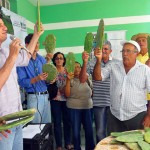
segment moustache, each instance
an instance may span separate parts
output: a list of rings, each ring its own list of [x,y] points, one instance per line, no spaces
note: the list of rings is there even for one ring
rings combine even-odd
[[[129,58],[125,56],[124,55],[123,60],[129,60]]]

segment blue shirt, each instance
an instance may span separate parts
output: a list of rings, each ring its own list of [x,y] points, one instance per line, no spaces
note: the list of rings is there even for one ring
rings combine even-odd
[[[18,82],[20,86],[24,88],[26,91],[27,92],[43,92],[47,91],[47,89],[46,82],[41,80],[33,84],[31,84],[31,79],[37,76],[42,73],[42,68],[43,64],[47,63],[46,62],[46,59],[38,54],[37,55],[35,60],[31,58],[27,67],[17,67],[18,78]]]

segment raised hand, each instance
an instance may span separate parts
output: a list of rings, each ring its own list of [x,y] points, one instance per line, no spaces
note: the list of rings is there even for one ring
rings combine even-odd
[[[47,53],[45,59],[46,57],[47,62],[51,62],[49,61],[53,58],[53,54],[51,53]]]
[[[87,63],[89,58],[89,52],[88,54],[85,50],[82,54],[82,58],[84,63]]]
[[[67,79],[71,80],[72,79],[74,78],[74,73],[70,72],[71,73],[67,73]]]
[[[102,50],[99,50],[101,49],[97,47],[97,48],[94,49],[94,55],[97,59],[97,60],[101,61],[102,59]]]
[[[40,23],[40,31],[38,33],[38,24],[37,21],[34,27],[34,33],[39,35],[39,36],[43,34],[44,30],[44,28],[41,22]]]

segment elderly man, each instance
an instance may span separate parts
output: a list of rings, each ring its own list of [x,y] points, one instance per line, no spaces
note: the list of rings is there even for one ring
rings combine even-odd
[[[20,93],[18,84],[17,79],[16,66],[23,66],[28,65],[29,60],[31,56],[25,51],[20,49],[24,47],[19,44],[21,43],[19,39],[14,39],[10,44],[8,48],[3,47],[2,44],[7,38],[7,28],[4,23],[3,20],[2,16],[0,16],[0,80],[0,116],[2,116],[22,110],[21,102],[20,97]],[[11,129],[11,133],[8,138],[3,138],[0,142],[0,150],[21,150],[24,148],[23,147],[22,126],[18,126]],[[43,32],[43,28],[42,27],[40,32],[37,32],[37,28],[35,25],[34,35],[30,43],[27,47],[31,54],[33,53],[35,47],[38,40],[40,36]],[[5,135],[4,133],[3,131],[3,135]]]
[[[107,117],[107,112],[110,106],[110,78],[108,78],[105,82],[93,80],[92,83],[93,81],[93,110],[95,123],[96,129],[96,137],[97,143],[101,140],[106,137],[106,133]],[[103,68],[108,65],[111,61],[112,59],[110,56],[110,55],[112,51],[111,47],[111,43],[109,41],[105,41],[102,48],[102,55],[101,68]],[[93,74],[94,67],[96,63],[96,58],[92,59],[94,60],[89,61],[88,65],[87,66],[87,70],[88,74]]]
[[[136,60],[137,55],[140,50],[140,46],[137,42],[130,40],[132,41],[127,41],[123,43],[122,56],[123,60],[110,63],[106,67],[101,69],[102,51],[98,48],[95,49],[94,54],[97,60],[94,69],[93,79],[96,80],[100,80],[104,81],[110,77],[110,110],[108,114],[108,123],[107,130],[109,135],[112,132],[141,129],[145,126],[150,128],[150,106],[147,111],[147,109],[146,105],[147,101],[145,101],[146,97],[146,91],[150,91],[150,71],[149,67],[143,64]]]
[[[132,36],[131,40],[132,40],[136,41],[139,45],[141,49],[137,57],[137,61],[138,59],[141,63],[145,64],[145,63],[148,59],[149,58],[148,55],[147,38],[149,35],[148,33],[139,33],[137,34]]]

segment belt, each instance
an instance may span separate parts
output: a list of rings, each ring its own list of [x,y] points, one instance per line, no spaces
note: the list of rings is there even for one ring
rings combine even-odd
[[[27,92],[27,94],[32,94],[39,95],[44,94],[48,94],[48,91],[44,91],[46,92]]]

